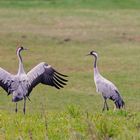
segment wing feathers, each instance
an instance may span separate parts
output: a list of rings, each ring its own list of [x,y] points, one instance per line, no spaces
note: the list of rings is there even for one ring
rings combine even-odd
[[[13,75],[9,73],[5,70],[1,68],[0,69],[0,86],[7,92],[8,92],[9,95],[11,91],[10,88],[11,83],[13,76]]]
[[[58,86],[62,88],[63,88],[63,86],[55,80],[53,82]]]
[[[65,82],[69,81],[61,77],[56,74],[55,75],[56,77]]]
[[[27,74],[28,80],[30,84],[29,88],[28,92],[29,90],[28,96],[29,94],[36,85],[40,83],[51,86],[53,86],[58,89],[63,88],[64,84],[65,86],[67,81],[69,81],[65,79],[62,77],[67,77],[67,75],[62,74],[58,72],[49,65],[43,62],[39,64],[30,71]]]
[[[56,73],[62,76],[67,77],[68,77],[68,76],[60,73],[55,70],[54,69],[55,73]]]
[[[65,83],[55,76],[54,77],[55,81],[56,80],[63,85],[66,85],[66,83]]]

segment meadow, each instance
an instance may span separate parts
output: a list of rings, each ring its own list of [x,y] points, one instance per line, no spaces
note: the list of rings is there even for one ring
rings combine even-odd
[[[12,1],[9,0],[5,1],[0,1],[0,67],[12,73],[16,74],[18,67],[18,60],[16,54],[17,45],[21,44],[30,50],[22,53],[25,69],[27,72],[40,62],[44,61],[51,65],[60,72],[68,75],[68,84],[64,89],[60,90],[47,86],[41,85],[37,86],[32,92],[30,96],[31,102],[27,101],[27,108],[25,116],[22,111],[23,106],[23,102],[18,102],[18,113],[15,113],[15,104],[11,101],[12,97],[7,95],[4,90],[0,87],[0,140],[111,140],[140,140],[140,77],[139,73],[140,67],[140,14],[140,4],[139,0],[108,0],[104,1],[98,0],[62,0],[58,1],[56,0],[42,1],[37,0],[23,1],[14,0]],[[101,95],[97,93],[95,87],[93,79],[93,58],[85,55],[92,50],[97,51],[99,55],[98,67],[102,75],[113,82],[118,88],[124,100],[126,105],[124,110],[118,110],[114,111],[114,106],[112,101],[108,101],[110,107],[110,111],[102,112],[103,101]]]

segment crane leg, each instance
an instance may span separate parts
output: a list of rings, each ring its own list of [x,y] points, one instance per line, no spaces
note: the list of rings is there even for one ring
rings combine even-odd
[[[104,103],[102,111],[102,113],[105,109],[105,105],[106,99],[104,99]]]
[[[109,109],[106,99],[105,100],[106,109],[109,110]]]
[[[107,110],[109,110],[109,108],[106,100],[108,99],[104,98],[104,103],[102,111],[104,111],[106,107]]]
[[[26,107],[26,97],[24,97],[24,104],[23,111],[25,115]]]
[[[16,105],[15,111],[17,114],[17,109],[18,111],[17,106],[17,102]]]

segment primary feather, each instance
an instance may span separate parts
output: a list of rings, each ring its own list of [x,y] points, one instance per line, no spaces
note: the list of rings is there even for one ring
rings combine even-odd
[[[27,74],[27,76],[29,84],[29,87],[28,96],[29,94],[36,85],[40,83],[48,85],[53,86],[58,89],[63,88],[64,85],[66,85],[67,80],[61,77],[67,77],[67,76],[60,73],[59,73],[49,65],[44,62],[43,62],[39,64],[30,71]]]

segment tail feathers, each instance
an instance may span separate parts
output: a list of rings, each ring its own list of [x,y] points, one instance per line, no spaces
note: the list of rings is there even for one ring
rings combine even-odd
[[[120,98],[119,99],[114,101],[116,108],[118,108],[119,109],[124,107],[125,106],[125,102]]]
[[[117,90],[115,90],[116,93],[112,98],[115,104],[116,108],[118,108],[119,109],[124,107],[125,105],[125,103]]]

